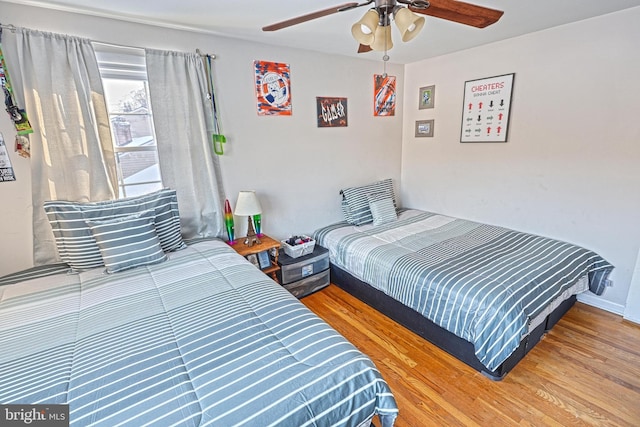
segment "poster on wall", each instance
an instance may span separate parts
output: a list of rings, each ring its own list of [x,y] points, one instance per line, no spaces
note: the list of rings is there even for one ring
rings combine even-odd
[[[374,75],[374,116],[395,116],[396,98],[396,76],[382,75]]]
[[[255,78],[255,87],[257,99],[257,105],[258,115],[283,115],[290,116],[292,112],[290,80],[290,68],[288,64],[282,63],[254,60]]]
[[[347,98],[325,97],[316,97],[317,111],[317,127],[347,127]]]
[[[13,122],[18,135],[27,135],[34,132],[29,121],[25,110],[18,107],[15,102],[14,95],[6,64],[4,59],[4,55],[0,46],[0,86],[4,95],[5,99],[6,110],[11,118]],[[21,153],[28,154],[28,150],[21,149]]]
[[[465,81],[461,136],[460,142],[507,142],[509,118],[513,86],[515,73],[475,80]]]
[[[16,181],[15,175],[11,164],[9,156],[3,137],[2,133],[0,133],[0,182],[12,181]]]

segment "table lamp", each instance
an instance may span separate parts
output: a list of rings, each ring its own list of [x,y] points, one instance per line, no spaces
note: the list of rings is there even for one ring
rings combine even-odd
[[[240,191],[238,197],[235,208],[235,215],[240,216],[248,216],[248,222],[247,235],[244,243],[250,247],[256,244],[260,244],[261,242],[257,236],[253,225],[252,216],[255,215],[261,214],[262,209],[254,191]]]

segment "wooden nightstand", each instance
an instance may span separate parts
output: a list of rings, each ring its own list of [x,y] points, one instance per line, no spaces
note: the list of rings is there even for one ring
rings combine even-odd
[[[261,269],[265,274],[270,276],[274,280],[279,283],[276,273],[281,269],[278,263],[279,251],[281,245],[279,241],[273,239],[264,234],[258,239],[262,240],[260,244],[255,244],[250,247],[244,244],[245,237],[236,238],[236,243],[231,246],[238,253],[246,258],[248,255],[256,255],[261,252],[273,250],[274,255],[272,260],[270,257],[271,264],[269,267]]]

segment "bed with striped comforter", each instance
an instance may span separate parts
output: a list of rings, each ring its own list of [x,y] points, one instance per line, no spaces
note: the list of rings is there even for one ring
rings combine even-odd
[[[419,313],[441,327],[472,344],[478,360],[491,371],[499,367],[517,348],[529,331],[529,322],[560,296],[565,294],[584,276],[588,277],[590,291],[600,296],[604,289],[607,276],[614,267],[592,251],[563,242],[503,228],[412,209],[400,211],[397,221],[377,226],[370,224],[355,226],[342,222],[323,227],[313,234],[319,244],[329,249],[331,263]]]
[[[398,411],[393,396],[371,360],[287,292],[219,240],[198,242],[170,255],[167,262],[107,275],[102,267],[75,274],[47,275],[38,269],[32,279],[0,286],[0,404],[22,403],[69,404],[71,426],[157,425],[204,426],[366,426],[376,413],[385,427],[391,426]]]

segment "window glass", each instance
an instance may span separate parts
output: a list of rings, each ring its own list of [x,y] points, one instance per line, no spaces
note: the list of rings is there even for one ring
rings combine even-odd
[[[117,165],[119,194],[120,198],[140,195],[155,191],[163,187],[160,171],[153,122],[153,117],[149,101],[149,95],[144,58],[144,51],[140,49],[93,43],[102,79],[109,116],[113,143]]]

